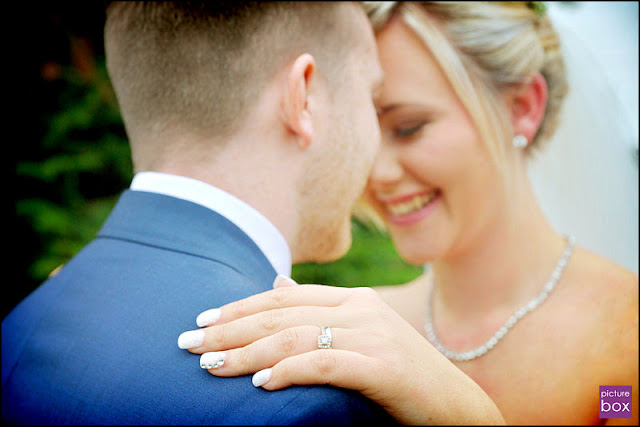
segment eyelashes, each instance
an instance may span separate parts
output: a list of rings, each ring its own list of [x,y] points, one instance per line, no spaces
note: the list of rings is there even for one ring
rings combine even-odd
[[[393,132],[393,135],[397,138],[407,138],[413,136],[423,129],[427,122],[423,122],[416,125],[401,127],[396,128]]]

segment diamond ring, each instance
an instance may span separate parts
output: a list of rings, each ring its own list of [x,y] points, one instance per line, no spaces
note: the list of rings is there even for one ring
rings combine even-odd
[[[319,349],[330,349],[332,346],[332,339],[331,328],[329,327],[323,326],[321,329],[322,331],[318,338],[317,344]]]

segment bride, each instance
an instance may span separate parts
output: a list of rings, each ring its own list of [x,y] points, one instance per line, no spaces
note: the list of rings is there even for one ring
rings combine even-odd
[[[638,275],[581,246],[581,237],[563,234],[571,230],[555,229],[544,214],[528,178],[527,161],[548,141],[557,127],[567,89],[574,81],[567,81],[559,41],[547,13],[539,2],[374,2],[368,6],[386,79],[379,108],[382,143],[365,196],[369,206],[382,218],[400,255],[410,263],[430,265],[425,275],[406,285],[386,288],[341,288],[313,285],[298,286],[289,278],[278,276],[273,290],[199,314],[196,324],[206,327],[203,345],[188,350],[201,355],[201,366],[217,377],[253,374],[253,385],[272,391],[296,384],[326,384],[358,390],[387,409],[399,422],[411,424],[493,423],[538,424],[597,424],[607,421],[638,424],[637,404],[626,419],[600,419],[598,395],[599,385],[629,385],[638,391]],[[569,159],[555,159],[561,166]]]

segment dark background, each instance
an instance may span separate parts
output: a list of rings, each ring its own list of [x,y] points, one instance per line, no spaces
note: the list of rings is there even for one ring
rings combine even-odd
[[[13,97],[6,144],[11,149],[13,173],[7,178],[15,210],[14,220],[10,223],[9,266],[5,279],[2,317],[58,267],[67,262],[96,234],[121,192],[129,186],[132,176],[129,148],[117,105],[105,68],[103,40],[104,2],[58,2],[21,3],[19,10],[9,9],[6,19],[9,30],[5,40],[17,59],[15,66],[8,67],[15,75],[4,81]],[[293,278],[302,283],[318,283],[355,286],[403,283],[419,275],[423,268],[406,264],[397,255],[388,236],[382,232],[353,220],[354,243],[348,254],[340,261],[323,265],[305,264],[294,267]]]

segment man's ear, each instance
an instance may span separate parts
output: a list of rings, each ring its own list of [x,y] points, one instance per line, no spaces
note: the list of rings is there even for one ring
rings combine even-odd
[[[546,81],[540,73],[536,73],[530,82],[522,86],[516,91],[511,99],[512,122],[514,134],[521,134],[526,137],[528,141],[532,141],[535,136],[544,117],[548,93]]]
[[[316,67],[314,58],[310,54],[306,53],[297,57],[288,71],[286,78],[286,84],[282,101],[282,119],[288,130],[298,136],[299,145],[303,148],[308,147],[311,143],[313,136],[313,132],[312,113],[309,102],[310,92],[310,83],[315,77],[315,73]]]

